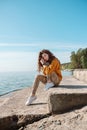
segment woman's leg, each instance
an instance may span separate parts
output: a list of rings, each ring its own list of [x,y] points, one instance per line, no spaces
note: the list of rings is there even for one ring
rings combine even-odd
[[[47,81],[47,77],[43,75],[37,75],[33,84],[32,96],[34,96],[35,95],[40,82],[40,81],[45,84]]]
[[[32,104],[33,101],[36,100],[37,97],[35,96],[37,89],[39,85],[39,83],[40,81],[45,84],[47,81],[47,77],[43,75],[37,75],[33,84],[33,88],[32,93],[28,99],[27,100],[25,104],[25,105],[29,105]]]
[[[48,80],[53,82],[54,84],[55,85],[59,85],[60,81],[57,74],[54,72],[53,72],[49,75],[48,76]]]

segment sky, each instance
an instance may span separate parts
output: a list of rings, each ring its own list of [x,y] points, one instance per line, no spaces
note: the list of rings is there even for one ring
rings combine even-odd
[[[65,63],[70,62],[70,56],[72,51],[76,51],[80,48],[87,48],[87,0],[0,0],[0,72],[7,71],[30,71],[35,70],[37,69],[37,65],[38,53],[43,49],[48,49],[57,57],[58,57],[61,62],[61,63]]]

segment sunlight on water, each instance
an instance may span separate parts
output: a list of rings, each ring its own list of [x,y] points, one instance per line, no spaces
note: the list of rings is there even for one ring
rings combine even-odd
[[[0,73],[0,95],[2,95],[10,92],[16,90],[21,89],[27,87],[31,87],[35,76],[37,73],[38,72],[33,72],[35,71],[31,72],[6,72]],[[72,74],[70,71],[63,71],[62,74],[64,76],[68,76]]]

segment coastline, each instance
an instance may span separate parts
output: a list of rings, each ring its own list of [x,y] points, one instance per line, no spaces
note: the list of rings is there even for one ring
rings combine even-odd
[[[4,97],[12,95],[14,92],[20,91],[26,88],[30,88],[28,87],[23,87],[25,88],[16,89],[8,92],[1,95],[0,96],[0,97]]]
[[[35,73],[36,75],[36,70],[35,72],[33,71],[28,72],[24,72],[20,71],[22,72],[4,72],[0,73],[0,88],[1,92],[0,90],[0,95],[2,95],[6,93],[10,93],[9,92],[24,88],[32,85],[32,84],[34,77]]]
[[[44,91],[44,85],[42,84],[38,87],[37,96],[38,97],[36,101],[31,105],[29,106],[25,106],[25,103],[27,99],[31,92],[32,88],[32,87],[25,88],[21,90],[13,92],[12,93],[10,96],[4,96],[0,97],[0,129],[7,130],[4,128],[12,127],[24,128],[22,129],[26,130],[30,128],[33,129],[34,128],[34,124],[36,124],[36,128],[38,128],[41,123],[39,120],[43,119],[42,120],[42,123],[45,119],[46,120],[51,118],[53,120],[53,124],[54,124],[54,120],[56,120],[56,118],[53,118],[53,117],[49,110],[48,103],[48,99],[51,93],[54,94],[61,94],[59,95],[65,94],[69,94],[71,95],[73,93],[78,94],[80,93],[85,94],[87,91],[87,84],[86,84],[83,82],[76,79],[72,76],[65,76],[67,77],[63,77],[63,79],[59,87],[55,87],[48,90],[49,91]],[[72,119],[71,118],[72,112],[74,116],[76,116],[74,111],[70,112],[68,110],[68,113],[65,113],[65,117],[69,116],[68,118]],[[59,115],[58,113],[58,118],[62,123],[63,115],[64,114]],[[86,106],[85,108],[84,107],[85,111],[87,110]],[[11,124],[16,124],[13,126],[11,126]],[[80,111],[81,110],[78,110],[78,114]],[[62,124],[63,128],[64,130],[64,126]],[[71,113],[68,115],[66,114]],[[48,123],[47,121],[46,125]],[[61,118],[59,118],[60,117],[61,115]],[[38,122],[36,123],[37,120]],[[15,121],[14,119],[15,117]],[[16,128],[15,130],[17,130]],[[75,98],[74,99],[75,101]],[[67,103],[66,104],[67,106]]]
[[[0,76],[1,80],[0,78],[0,87],[1,91],[0,92],[0,96],[2,96],[8,94],[17,90],[20,90],[31,86],[33,83],[34,78],[37,73],[36,71],[31,71],[29,72],[8,72],[10,73],[6,72],[2,73]],[[62,75],[64,76],[68,76],[72,74],[71,72],[66,71],[62,71]]]

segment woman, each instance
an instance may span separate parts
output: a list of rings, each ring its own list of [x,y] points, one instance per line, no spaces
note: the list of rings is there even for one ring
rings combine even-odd
[[[32,94],[31,95],[28,99],[26,103],[26,105],[29,105],[37,98],[35,94],[36,94],[37,89],[39,85],[39,83],[40,81],[45,84],[45,90],[47,90],[52,87],[57,85],[57,87],[62,79],[61,70],[61,68],[60,61],[48,50],[45,49],[43,50],[40,52],[39,51],[38,62],[38,71],[43,73],[42,75],[40,74],[36,76],[33,86]]]

